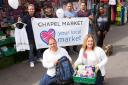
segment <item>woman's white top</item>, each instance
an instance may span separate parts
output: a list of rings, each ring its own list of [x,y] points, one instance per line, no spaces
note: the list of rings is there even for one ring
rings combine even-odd
[[[45,50],[43,54],[43,65],[46,69],[47,67],[47,74],[50,76],[55,76],[56,71],[55,68],[54,62],[61,58],[61,57],[65,56],[71,61],[73,60],[71,58],[68,54],[68,53],[64,48],[58,47],[58,49],[56,53],[52,53],[50,49]]]
[[[20,28],[17,28],[16,24],[14,24],[15,30],[14,34],[15,36],[16,48],[17,52],[20,51],[30,50],[28,39],[27,33],[25,28],[26,26],[26,24],[23,25],[23,28],[19,29]]]
[[[105,64],[106,64],[108,59],[103,49],[99,47],[95,47],[95,49],[91,51],[84,51],[84,50],[82,47],[80,50],[79,55],[77,59],[74,64],[76,65],[74,66],[77,66],[81,64],[88,65],[98,65],[102,75],[103,77],[105,74]],[[84,53],[84,57],[83,55]]]

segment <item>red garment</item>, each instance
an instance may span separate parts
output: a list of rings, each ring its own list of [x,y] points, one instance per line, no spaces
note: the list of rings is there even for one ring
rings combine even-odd
[[[103,3],[107,4],[109,0],[100,0],[101,3]]]
[[[78,17],[88,17],[88,16],[92,14],[87,10],[84,12],[80,10],[77,12]]]
[[[60,3],[59,2],[59,0],[52,0],[52,2],[54,2],[56,4]]]

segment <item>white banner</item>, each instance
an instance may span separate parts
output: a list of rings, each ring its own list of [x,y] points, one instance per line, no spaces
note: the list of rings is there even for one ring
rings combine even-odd
[[[48,46],[48,41],[51,36],[55,38],[56,39],[59,46],[64,46],[79,45],[83,43],[83,40],[86,34],[88,34],[89,24],[89,19],[86,17],[82,18],[42,18],[44,19],[40,18],[33,18],[32,21],[33,30],[35,39],[35,41],[37,49],[43,48],[47,48]]]

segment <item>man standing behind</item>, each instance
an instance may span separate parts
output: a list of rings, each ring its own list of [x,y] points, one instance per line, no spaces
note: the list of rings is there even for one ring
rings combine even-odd
[[[36,50],[35,41],[34,40],[34,36],[32,28],[32,26],[31,22],[32,18],[33,18],[37,17],[35,15],[35,6],[33,4],[29,4],[27,10],[28,14],[24,16],[23,15],[22,22],[23,22],[27,24],[26,29],[27,34],[30,48],[29,53],[29,57],[30,67],[34,67],[34,64],[35,60],[41,56],[40,50]]]
[[[66,11],[64,13],[64,17],[68,18],[77,17],[77,13],[74,11],[73,4],[70,2],[69,1],[66,5]],[[79,52],[77,50],[77,46],[73,46],[73,48],[69,48],[69,46],[66,46],[66,50],[70,53],[71,53]],[[74,51],[75,51],[76,52],[74,52]]]
[[[90,10],[87,10],[85,2],[81,2],[80,5],[80,9],[77,13],[78,17],[89,17],[89,19],[93,19],[93,15],[92,17],[91,12]]]
[[[80,9],[77,13],[78,17],[88,17],[90,22],[89,23],[89,33],[92,33],[93,30],[92,27],[93,29],[92,24],[93,16],[90,9],[89,11],[86,6],[85,2],[81,2],[80,5]]]
[[[69,1],[66,5],[66,11],[64,13],[64,17],[68,17],[69,18],[73,17],[77,17],[77,13],[74,11],[73,4],[70,2]]]

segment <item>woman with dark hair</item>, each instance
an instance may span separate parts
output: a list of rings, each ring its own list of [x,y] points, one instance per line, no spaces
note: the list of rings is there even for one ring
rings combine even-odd
[[[97,44],[100,48],[101,46],[102,48],[103,44],[105,37],[106,33],[108,32],[110,27],[110,23],[107,15],[105,14],[106,12],[103,6],[100,6],[98,10],[98,12],[96,16],[95,23],[96,21],[95,25],[96,23],[97,37]]]
[[[51,2],[46,2],[44,5],[43,9],[42,10],[44,13],[43,18],[55,18],[55,14],[54,9]]]

